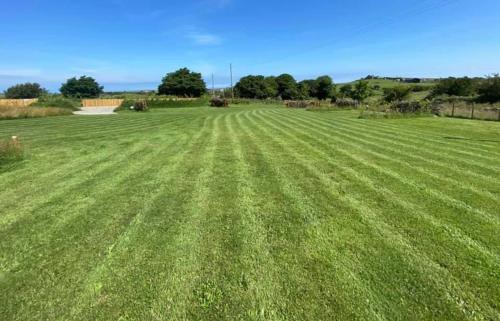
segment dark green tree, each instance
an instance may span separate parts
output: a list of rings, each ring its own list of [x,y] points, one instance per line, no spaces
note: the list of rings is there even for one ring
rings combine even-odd
[[[468,96],[473,95],[476,91],[476,85],[474,80],[470,78],[466,77],[458,78],[451,77],[444,79],[440,80],[438,84],[434,87],[433,94],[434,96],[439,95],[462,96]]]
[[[276,81],[276,77],[272,76],[267,76],[269,77],[265,77],[265,98],[274,98],[278,96],[278,85]]]
[[[25,84],[20,84],[13,86],[9,88],[4,92],[5,98],[10,99],[29,99],[38,98],[48,92],[37,83],[23,83]]]
[[[479,99],[481,102],[492,103],[500,102],[500,75],[496,74],[490,77],[489,77],[480,85],[478,89]]]
[[[310,98],[310,87],[308,82],[306,81],[302,81],[297,84],[298,99],[304,100]]]
[[[346,97],[351,97],[353,93],[353,86],[350,84],[344,84],[346,85],[341,86],[339,90],[341,96],[345,98]]]
[[[74,78],[68,79],[66,83],[61,86],[60,90],[61,94],[65,97],[78,98],[94,98],[99,97],[99,95],[103,93],[103,87],[98,84],[92,77],[83,76],[78,79]]]
[[[158,88],[158,94],[163,95],[172,95],[184,97],[200,97],[207,92],[206,85],[202,77],[201,73],[191,72],[188,68],[183,68],[171,73],[169,73],[163,78],[161,83]]]
[[[350,98],[354,99],[360,102],[364,101],[367,98],[371,95],[371,89],[368,81],[361,80],[361,81],[356,82],[351,93]]]
[[[331,97],[333,92],[334,87],[332,78],[329,76],[322,76],[317,78],[315,82],[316,84],[316,93],[315,97],[321,100],[324,100]]]
[[[412,88],[408,86],[396,86],[398,87],[388,88],[384,88],[383,97],[384,101],[390,103],[398,101],[402,101],[406,99],[410,94],[412,90]]]
[[[268,98],[270,93],[273,89],[270,89],[271,85],[271,80],[266,81],[266,77],[259,75],[255,76],[253,75],[249,75],[240,79],[234,88],[237,96],[242,98],[259,99],[263,99]]]
[[[297,83],[293,76],[292,76],[288,74],[283,74],[275,78],[278,86],[278,94],[282,99],[287,100],[297,99],[298,95],[297,87]]]

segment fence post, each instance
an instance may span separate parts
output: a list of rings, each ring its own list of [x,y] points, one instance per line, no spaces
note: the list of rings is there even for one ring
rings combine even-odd
[[[500,108],[497,108],[497,115],[498,113],[497,117],[497,121],[500,121]]]
[[[452,105],[452,113],[451,117],[453,118],[454,117],[455,109],[455,102],[453,102]]]
[[[471,119],[474,119],[475,103],[474,102],[472,105]]]

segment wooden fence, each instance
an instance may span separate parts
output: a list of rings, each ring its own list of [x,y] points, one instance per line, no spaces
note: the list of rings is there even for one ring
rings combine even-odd
[[[123,101],[123,99],[83,99],[82,102],[82,106],[85,107],[117,107],[121,105]]]
[[[33,103],[37,102],[39,100],[37,99],[0,99],[0,106],[7,107],[27,107]]]
[[[459,118],[464,118],[482,120],[489,120],[500,121],[500,108],[495,106],[496,107],[485,107],[484,105],[468,104],[457,104],[445,105],[441,110],[441,114],[445,116]]]

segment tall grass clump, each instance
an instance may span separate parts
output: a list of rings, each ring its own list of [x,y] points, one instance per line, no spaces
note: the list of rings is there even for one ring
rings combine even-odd
[[[81,103],[80,99],[66,98],[60,95],[47,95],[39,98],[37,102],[31,105],[33,107],[45,107],[60,108],[64,108],[72,110],[77,110],[81,107]]]
[[[22,160],[24,153],[22,145],[18,138],[14,136],[10,139],[0,139],[0,165],[14,161]]]
[[[27,118],[36,118],[54,116],[69,115],[73,114],[71,110],[67,108],[37,107],[0,107],[0,120],[5,120]]]

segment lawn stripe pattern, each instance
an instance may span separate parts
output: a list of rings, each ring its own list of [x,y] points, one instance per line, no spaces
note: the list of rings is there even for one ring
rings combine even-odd
[[[224,109],[196,108],[153,110],[147,113],[124,112],[110,117],[61,117],[0,121],[0,137],[19,136],[27,151],[23,161],[0,166],[0,313],[5,320],[492,320],[500,319],[500,238],[500,123],[438,118],[383,120],[358,119],[356,111],[318,112],[254,105]]]

